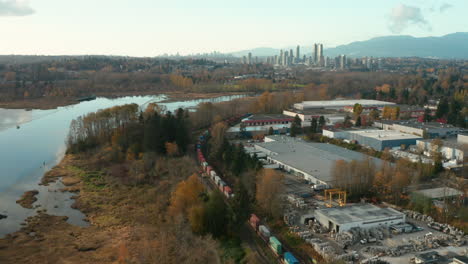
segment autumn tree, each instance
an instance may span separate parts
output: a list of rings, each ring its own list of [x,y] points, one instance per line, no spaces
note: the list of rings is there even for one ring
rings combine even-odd
[[[282,207],[281,194],[284,190],[284,186],[283,182],[284,176],[278,172],[274,170],[270,169],[265,169],[260,172],[257,181],[257,188],[256,197],[257,203],[264,213],[270,217],[277,218],[281,217],[282,211]]]
[[[188,179],[181,182],[177,185],[176,190],[172,193],[170,202],[171,204],[169,209],[170,215],[176,216],[182,214],[188,215],[189,211],[192,207],[201,203],[200,194],[204,191],[204,187],[198,178],[197,174],[192,174]]]

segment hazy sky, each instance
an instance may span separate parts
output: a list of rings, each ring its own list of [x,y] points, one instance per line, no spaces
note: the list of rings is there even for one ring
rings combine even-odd
[[[439,36],[455,32],[468,31],[468,0],[293,0],[289,1],[269,0],[82,0],[0,0],[0,54],[94,54],[144,56],[153,56],[165,53],[177,53],[182,54],[217,51],[225,52],[242,50],[257,47],[272,47],[279,48],[298,44],[310,46],[315,42],[321,42],[328,47],[383,35],[400,34],[419,36]]]

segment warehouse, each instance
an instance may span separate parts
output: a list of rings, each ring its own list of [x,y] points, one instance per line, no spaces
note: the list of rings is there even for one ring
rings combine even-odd
[[[264,143],[259,143],[255,144],[255,149],[266,154],[267,159],[270,163],[279,164],[282,169],[295,174],[303,178],[313,184],[333,186],[334,182],[331,174],[332,168],[337,160],[343,160],[349,162],[353,160],[362,160],[368,157],[364,154],[329,144],[319,143],[309,143],[301,139],[284,136],[275,136],[267,136]],[[374,158],[370,158],[378,165],[380,165],[381,160]]]
[[[332,109],[343,110],[346,108],[352,107],[356,104],[362,105],[364,110],[375,109],[380,109],[384,107],[384,106],[388,106],[395,105],[395,103],[375,100],[355,99],[351,100],[335,100],[313,101],[306,101],[299,103],[294,104],[294,108],[299,110],[316,109]]]
[[[266,114],[262,115],[253,115],[246,118],[242,120],[242,125],[245,126],[256,126],[277,125],[289,125],[294,119],[294,117],[278,114]]]
[[[315,211],[315,218],[321,225],[330,230],[338,233],[347,231],[353,227],[368,228],[383,226],[388,226],[401,223],[405,223],[405,214],[402,213],[391,208],[381,208],[371,204],[354,204],[349,206],[320,209]]]
[[[315,109],[305,110],[289,109],[283,111],[283,114],[288,116],[295,117],[296,115],[300,118],[302,122],[302,126],[305,127],[311,126],[311,122],[313,118],[317,118],[317,122],[322,115],[325,120],[325,125],[333,125],[337,123],[340,123],[344,121],[347,113],[334,109]]]
[[[450,160],[454,160],[458,163],[463,164],[468,156],[468,143],[463,142],[463,137],[458,136],[458,139],[452,138],[445,140],[440,140],[441,146],[435,146],[433,140],[429,139],[423,140],[417,140],[417,146],[419,150],[424,152],[424,155],[431,156],[433,151],[437,149],[442,155],[445,159]]]
[[[419,136],[413,135],[391,130],[365,129],[354,129],[346,130],[328,129],[323,131],[323,135],[331,138],[335,138],[347,140],[356,142],[358,144],[369,147],[378,151],[382,151],[387,148],[397,148],[402,146],[402,145],[406,146],[415,145],[417,140],[423,139]]]
[[[412,134],[422,137],[431,138],[436,138],[456,136],[460,132],[460,128],[452,126],[452,125],[435,122],[420,123],[415,121],[401,121],[399,122],[394,122],[391,126],[387,126],[387,129],[393,130],[405,133]]]

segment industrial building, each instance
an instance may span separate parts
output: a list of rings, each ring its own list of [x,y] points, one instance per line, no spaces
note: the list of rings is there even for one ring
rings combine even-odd
[[[355,99],[351,100],[335,100],[313,101],[306,101],[299,103],[294,104],[294,108],[298,110],[317,109],[333,109],[342,110],[348,107],[352,107],[356,104],[362,105],[364,109],[380,109],[386,106],[390,106],[395,105],[395,103],[375,100]]]
[[[302,126],[305,127],[311,126],[311,122],[313,118],[319,119],[322,115],[324,117],[326,125],[333,125],[337,123],[340,123],[344,121],[347,114],[341,111],[334,109],[315,109],[305,110],[289,109],[283,111],[283,115],[294,117],[297,115],[302,121]]]
[[[430,122],[422,123],[415,121],[390,121],[385,120],[383,121],[378,121],[374,122],[374,126],[381,129],[388,130],[393,130],[398,131],[404,133],[416,135],[421,137],[432,138],[437,138],[454,137],[460,132],[460,128],[447,124],[435,122]]]
[[[418,149],[423,152],[427,156],[431,156],[432,153],[436,148],[442,155],[444,159],[457,161],[455,162],[459,164],[463,164],[468,156],[468,144],[463,141],[464,138],[459,136],[458,140],[457,138],[452,138],[445,140],[439,140],[443,144],[439,147],[434,145],[433,140],[429,139],[424,140],[422,139],[416,142]]]
[[[290,124],[277,124],[267,125],[251,126],[247,126],[243,127],[239,124],[229,128],[226,132],[226,136],[228,139],[241,138],[252,138],[252,137],[268,135],[270,132],[270,127],[274,135],[281,134],[285,134],[289,132],[290,128]]]
[[[449,187],[437,187],[439,188],[426,189],[415,191],[415,193],[420,194],[433,200],[441,200],[446,199],[459,198],[463,196],[463,192],[460,191]]]
[[[358,144],[369,147],[378,151],[381,151],[387,148],[397,148],[403,145],[407,146],[416,144],[416,141],[422,139],[420,136],[413,135],[390,130],[366,129],[336,129],[331,128],[323,130],[323,135],[330,138],[334,138],[347,140],[356,142]]]
[[[289,125],[294,119],[294,117],[278,114],[265,114],[261,115],[252,115],[242,120],[242,122],[241,122],[243,126],[257,126],[278,125]]]
[[[406,218],[405,214],[391,208],[381,208],[371,204],[354,204],[349,206],[319,209],[315,211],[315,218],[321,225],[333,232],[333,231],[337,233],[347,231],[354,227],[365,228],[364,229],[382,226],[389,226],[401,223],[405,223]]]
[[[369,157],[359,152],[352,151],[335,145],[320,143],[309,143],[301,139],[278,135],[265,137],[265,143],[255,143],[255,150],[260,151],[266,154],[269,163],[279,164],[280,168],[304,178],[312,184],[334,186],[334,181],[331,174],[332,168],[337,160],[343,160],[349,162],[353,160],[362,160]],[[370,158],[378,165],[380,165],[381,160],[374,158]]]

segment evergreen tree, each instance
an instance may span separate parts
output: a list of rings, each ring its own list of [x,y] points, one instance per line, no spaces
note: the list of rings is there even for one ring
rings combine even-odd
[[[446,98],[442,98],[439,103],[437,107],[436,113],[436,117],[438,118],[442,118],[443,117],[448,113],[449,109],[448,100]]]
[[[311,123],[310,132],[313,133],[317,133],[317,129],[318,123],[317,125],[317,120],[316,118],[312,118]]]
[[[360,127],[361,125],[361,116],[358,116],[355,124],[356,127]]]
[[[326,122],[324,116],[320,116],[318,123],[319,124],[319,128],[320,130],[325,126]]]
[[[251,204],[251,199],[245,186],[240,180],[234,189],[234,197],[231,202],[233,211],[232,218],[233,229],[239,228],[248,218],[250,214],[251,210],[250,206]]]
[[[227,222],[226,216],[228,212],[226,207],[224,203],[223,196],[219,191],[216,190],[210,194],[209,200],[206,205],[205,212],[206,213],[204,218],[206,221],[205,226],[206,231],[211,234],[216,238],[219,238],[227,232]]]

